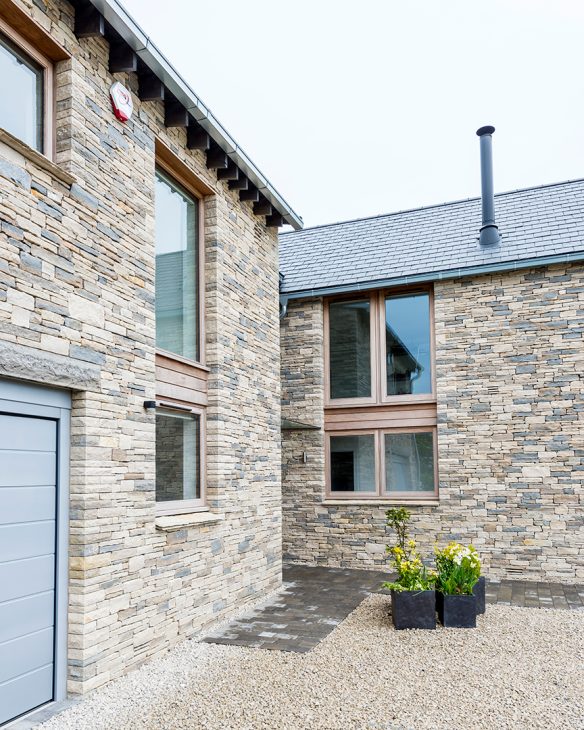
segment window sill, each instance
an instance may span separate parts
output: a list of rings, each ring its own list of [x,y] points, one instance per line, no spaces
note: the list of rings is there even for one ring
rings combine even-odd
[[[394,499],[327,499],[320,502],[324,506],[386,506],[393,506],[397,505],[406,507],[411,506],[437,506],[441,503],[439,499],[418,499],[406,500],[402,499],[398,500]]]
[[[17,138],[5,130],[0,129],[0,142],[21,155],[22,157],[31,162],[37,167],[44,170],[65,184],[69,186],[76,182],[76,178],[63,170],[57,165],[42,154]]]
[[[185,514],[158,516],[155,519],[155,525],[157,530],[165,532],[170,532],[192,527],[211,525],[216,524],[224,520],[224,514],[206,512],[185,513]]]

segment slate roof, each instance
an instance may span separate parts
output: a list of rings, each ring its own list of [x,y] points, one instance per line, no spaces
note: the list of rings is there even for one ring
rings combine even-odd
[[[502,238],[501,245],[488,250],[478,245],[478,234],[481,221],[480,198],[459,201],[373,217],[326,225],[280,235],[280,270],[284,276],[282,293],[316,294],[323,290],[359,288],[394,279],[431,280],[446,272],[458,275],[488,266],[500,269],[515,268],[530,259],[553,256],[576,260],[584,258],[584,179],[580,179],[504,193],[495,196],[496,218]]]

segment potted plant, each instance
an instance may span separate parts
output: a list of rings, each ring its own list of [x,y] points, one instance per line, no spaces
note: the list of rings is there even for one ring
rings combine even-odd
[[[476,628],[477,600],[473,592],[480,575],[480,559],[477,552],[473,546],[466,547],[458,543],[452,542],[443,549],[435,550],[437,571],[436,588],[436,593],[438,616],[441,622],[445,627],[466,628]]]
[[[417,549],[415,540],[409,538],[407,531],[407,523],[410,518],[410,512],[404,508],[387,510],[387,524],[397,532],[397,545],[385,548],[391,557],[390,562],[397,572],[396,581],[383,583],[382,587],[391,591],[393,625],[397,629],[436,629],[436,600],[434,588],[435,573],[426,568]]]

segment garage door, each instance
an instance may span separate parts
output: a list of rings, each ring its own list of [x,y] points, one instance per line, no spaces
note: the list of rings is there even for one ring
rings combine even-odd
[[[70,406],[68,393],[0,380],[0,725],[56,698],[58,680],[62,681],[57,646],[65,628],[59,620],[63,600],[57,579],[62,570],[62,541],[59,528],[63,528],[62,490],[63,478],[67,472],[66,464],[61,464],[63,450],[60,444],[64,435],[68,436],[68,411],[55,406]]]

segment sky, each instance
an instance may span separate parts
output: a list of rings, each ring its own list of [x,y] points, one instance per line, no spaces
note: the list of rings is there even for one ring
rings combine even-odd
[[[496,129],[493,139],[495,192],[584,177],[584,3],[579,0],[379,0],[165,0],[121,0],[125,7],[295,211],[309,227],[480,195],[478,127],[491,123]]]

